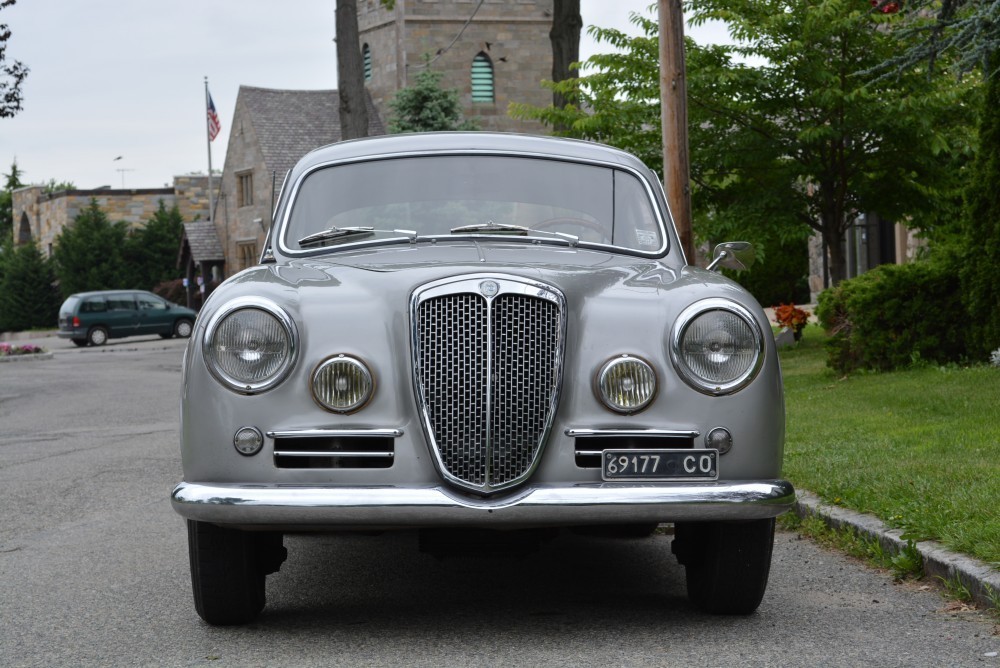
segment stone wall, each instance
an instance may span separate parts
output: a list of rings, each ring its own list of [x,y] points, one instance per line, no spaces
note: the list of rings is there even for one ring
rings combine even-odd
[[[227,146],[226,159],[214,219],[216,231],[226,257],[225,270],[226,278],[245,267],[240,266],[238,248],[242,244],[254,243],[257,254],[262,249],[266,234],[265,229],[270,222],[271,180],[249,112],[242,99],[238,98]],[[238,179],[240,174],[251,174],[253,186],[252,205],[241,207],[238,197]]]
[[[517,102],[543,106],[551,103],[551,92],[541,87],[540,81],[551,78],[552,56],[548,34],[551,28],[552,0],[487,0],[466,26],[477,4],[476,0],[402,0],[394,10],[384,9],[378,0],[362,0],[359,4],[359,24],[362,44],[368,44],[372,58],[372,78],[367,85],[384,119],[389,120],[389,104],[398,89],[411,83],[429,56],[434,59],[430,67],[443,73],[442,88],[458,89],[465,117],[478,119],[482,130],[544,133],[544,126],[534,121],[516,121],[507,115],[508,103]],[[473,103],[471,99],[471,68],[473,60],[480,52],[485,53],[493,63],[495,99],[493,103]],[[405,76],[399,76],[399,62],[405,62]],[[398,58],[397,47],[403,44],[404,59]]]
[[[176,204],[185,221],[204,219],[208,217],[207,176],[184,176],[175,178],[175,188],[73,190],[45,193],[42,186],[29,186],[13,191],[14,236],[17,244],[32,239],[47,256],[51,256],[57,238],[63,229],[95,200],[111,222],[123,221],[134,227],[142,226],[155,214],[161,201],[169,209]]]

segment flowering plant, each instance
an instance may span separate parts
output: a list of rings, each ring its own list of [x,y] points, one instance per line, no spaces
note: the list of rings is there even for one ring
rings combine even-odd
[[[0,356],[24,355],[31,354],[36,354],[45,352],[44,348],[28,344],[16,346],[6,343],[0,343]]]
[[[991,352],[990,359],[992,366],[1000,367],[1000,349]]]
[[[775,320],[780,327],[792,330],[795,341],[801,340],[802,331],[807,323],[810,313],[791,304],[781,304],[774,308]]]

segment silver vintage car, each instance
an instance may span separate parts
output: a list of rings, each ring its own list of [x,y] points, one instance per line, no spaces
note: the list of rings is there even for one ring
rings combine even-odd
[[[741,287],[716,272],[687,264],[656,175],[630,154],[594,143],[506,134],[446,133],[387,136],[335,144],[307,154],[286,177],[261,263],[232,277],[214,291],[199,315],[184,361],[181,412],[182,481],[172,493],[173,508],[186,519],[195,607],[212,624],[247,623],[264,609],[265,578],[285,561],[284,533],[417,529],[432,547],[442,535],[603,527],[626,534],[649,533],[660,523],[674,524],[673,552],[685,568],[689,598],[697,608],[713,613],[746,614],[756,610],[767,586],[776,516],[791,508],[795,491],[781,476],[784,430],[783,388],[771,329],[759,304]],[[734,242],[717,247],[714,265],[736,266],[749,248]]]

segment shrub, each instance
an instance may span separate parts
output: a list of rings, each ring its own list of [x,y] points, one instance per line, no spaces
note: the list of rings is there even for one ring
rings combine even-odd
[[[817,313],[820,323],[831,333],[827,364],[837,372],[846,374],[856,369],[888,370],[909,366],[917,360],[942,364],[961,360],[965,353],[964,334],[966,323],[958,276],[944,263],[927,261],[901,265],[882,265],[863,275],[843,282],[820,295]]]

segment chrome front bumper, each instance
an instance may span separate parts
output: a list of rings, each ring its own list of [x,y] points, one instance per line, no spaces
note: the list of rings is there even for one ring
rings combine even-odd
[[[513,494],[480,499],[461,495],[445,487],[400,488],[239,485],[181,483],[172,492],[172,504],[177,513],[189,519],[236,527],[294,530],[444,527],[482,527],[505,528],[686,521],[763,519],[777,516],[791,508],[796,496],[792,485],[783,480],[767,480],[665,485],[617,483],[528,486]]]

